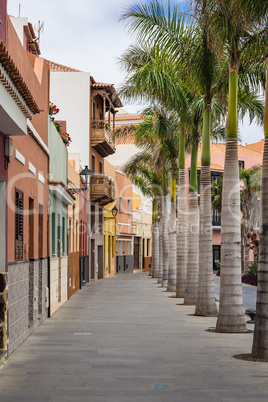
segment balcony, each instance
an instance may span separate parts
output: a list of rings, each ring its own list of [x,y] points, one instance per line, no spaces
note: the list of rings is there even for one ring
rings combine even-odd
[[[90,200],[98,203],[101,205],[106,205],[114,201],[115,199],[115,184],[113,180],[104,175],[95,175],[91,178],[90,189]]]
[[[115,144],[113,138],[113,134],[109,127],[107,123],[105,123],[105,120],[92,119],[91,124],[91,146],[103,157],[105,157],[114,153],[115,153]]]

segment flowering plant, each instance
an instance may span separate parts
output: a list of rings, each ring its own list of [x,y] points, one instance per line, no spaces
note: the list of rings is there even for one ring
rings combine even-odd
[[[65,146],[69,146],[72,141],[70,136],[69,134],[65,132],[61,132],[60,135],[65,145]]]
[[[65,145],[65,146],[69,146],[72,141],[70,135],[67,133],[62,131],[62,127],[63,123],[58,121],[53,120],[53,122],[57,130]]]
[[[49,102],[49,114],[51,117],[52,121],[54,121],[54,117],[51,116],[58,114],[57,113],[59,112],[59,108],[51,102]]]

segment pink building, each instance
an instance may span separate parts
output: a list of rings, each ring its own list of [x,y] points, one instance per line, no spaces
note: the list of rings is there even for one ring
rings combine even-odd
[[[255,165],[262,164],[262,153],[259,146],[254,148],[255,144],[251,144],[252,148],[249,144],[248,146],[238,145],[238,154],[239,164],[240,168],[244,168],[247,169]],[[212,181],[222,176],[224,171],[225,149],[226,145],[219,143],[211,143],[211,171]],[[220,261],[221,243],[221,223],[220,218],[218,213],[214,210],[212,213],[213,239],[212,238],[213,250],[213,265],[216,269],[216,263]],[[190,170],[191,158],[189,154],[186,154],[186,158],[185,167],[187,172],[186,177],[186,185],[189,185]],[[201,164],[201,146],[200,144],[198,154],[198,171],[200,176]],[[198,193],[200,190],[199,185],[198,187]]]

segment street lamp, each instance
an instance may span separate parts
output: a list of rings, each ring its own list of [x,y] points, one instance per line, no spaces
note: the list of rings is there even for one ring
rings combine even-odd
[[[111,211],[112,213],[112,217],[104,217],[104,221],[109,221],[107,220],[115,219],[117,215],[118,211],[117,206],[116,208],[115,204]]]
[[[85,188],[81,188],[73,187],[67,189],[73,194],[82,193],[80,192],[88,190],[88,184],[87,179],[90,175],[91,176],[95,174],[89,169],[87,165],[86,165],[84,169],[79,173],[80,177],[85,176],[86,187]]]
[[[88,167],[88,165],[85,165],[85,168],[83,169],[82,170],[79,174],[81,177],[85,176],[86,186],[86,188],[88,184],[89,184],[87,180],[89,176],[95,175],[93,174],[95,173],[91,171]]]

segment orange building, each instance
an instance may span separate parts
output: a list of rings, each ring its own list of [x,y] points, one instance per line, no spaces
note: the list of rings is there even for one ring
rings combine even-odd
[[[8,178],[9,182],[7,198],[8,206],[8,248],[7,252],[9,300],[8,312],[9,324],[9,353],[13,352],[47,316],[48,256],[48,233],[47,229],[48,215],[48,178],[49,160],[48,137],[48,117],[49,71],[43,58],[38,57],[40,53],[39,47],[31,24],[24,19],[22,24],[20,19],[7,18],[6,47],[2,49],[1,57],[6,57],[6,63],[9,67],[11,80],[16,78],[16,82],[19,87],[19,93],[14,90],[14,95],[23,106],[21,110],[27,117],[25,123],[26,135],[17,136],[13,138],[13,156],[10,160],[8,171]]]

